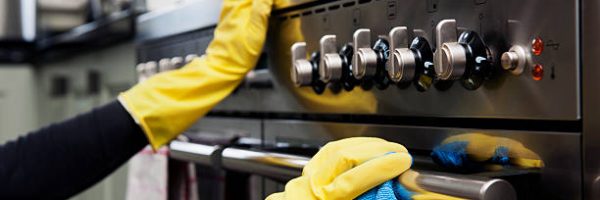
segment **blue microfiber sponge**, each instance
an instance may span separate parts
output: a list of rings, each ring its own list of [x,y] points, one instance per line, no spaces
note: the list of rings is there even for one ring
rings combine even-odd
[[[467,163],[468,159],[466,149],[469,142],[463,141],[458,141],[456,142],[452,142],[435,147],[432,152],[431,156],[435,162],[443,166],[453,168],[459,168],[464,167]]]
[[[408,200],[412,199],[413,193],[400,184],[396,178],[391,180],[387,181],[380,185],[364,193],[356,199],[358,200]]]

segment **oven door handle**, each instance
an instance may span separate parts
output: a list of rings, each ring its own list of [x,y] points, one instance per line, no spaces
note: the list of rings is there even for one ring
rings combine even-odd
[[[229,170],[259,175],[282,181],[287,181],[301,175],[302,168],[307,164],[310,158],[308,157],[254,150],[242,149],[231,147],[223,147],[206,145],[177,141],[173,141],[170,145],[170,157],[175,159],[195,162],[195,163],[217,167]],[[419,186],[427,190],[444,194],[471,199],[516,199],[516,193],[511,184],[504,180],[473,176],[415,170],[419,174],[416,181]]]

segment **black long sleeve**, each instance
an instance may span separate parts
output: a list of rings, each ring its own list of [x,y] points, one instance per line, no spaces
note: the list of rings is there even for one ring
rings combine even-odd
[[[119,102],[115,101],[104,106],[63,122],[51,125],[0,146],[0,199],[63,199],[73,196],[98,182],[110,174],[145,146],[148,142],[140,128]]]

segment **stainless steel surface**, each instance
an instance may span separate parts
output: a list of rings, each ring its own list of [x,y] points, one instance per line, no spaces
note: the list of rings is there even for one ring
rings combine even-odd
[[[338,1],[273,16],[268,43],[269,69],[273,75],[274,89],[239,91],[215,108],[219,111],[275,112],[293,113],[332,114],[370,114],[392,116],[408,116],[517,119],[558,120],[577,120],[581,118],[580,111],[579,73],[578,62],[579,53],[577,43],[579,31],[576,27],[578,1],[551,0],[522,2],[517,0],[489,0],[475,5],[472,0],[440,1],[403,0],[401,7],[395,7],[395,17],[387,17],[388,1],[376,1],[328,10],[330,6],[343,4],[349,1]],[[392,27],[407,26],[414,36],[421,36],[428,40],[432,47],[435,43],[433,31],[437,23],[443,19],[456,19],[458,30],[474,30],[485,40],[495,60],[500,60],[501,53],[509,50],[501,44],[520,45],[529,48],[532,39],[539,36],[545,40],[547,45],[542,55],[533,57],[531,62],[542,64],[546,70],[544,80],[534,81],[528,69],[520,76],[514,76],[508,71],[502,72],[483,83],[482,87],[472,91],[465,89],[457,82],[447,89],[431,88],[424,92],[417,91],[414,87],[389,87],[384,90],[374,89],[366,90],[356,87],[351,91],[336,92],[328,89],[320,96],[309,88],[297,88],[290,77],[291,63],[289,49],[296,42],[306,42],[306,49],[308,54],[319,51],[319,40],[323,35],[335,34],[338,44],[353,42],[353,34],[357,29],[367,28],[371,30],[371,35],[387,35]],[[436,9],[432,9],[428,2],[436,2]],[[314,11],[325,7],[325,11],[318,13]],[[259,96],[256,100],[247,98],[247,96]],[[352,101],[349,96],[353,96],[361,101]],[[308,11],[312,11],[311,15],[301,15]],[[353,66],[353,73],[358,74],[355,66]],[[498,63],[495,69],[503,69]],[[371,38],[370,44],[373,44],[375,38]],[[338,102],[332,105],[332,101]]]
[[[368,29],[359,29],[354,32],[353,36],[354,54],[352,64],[352,68],[353,74],[356,79],[369,78],[375,74],[377,66],[377,56],[375,52],[371,48],[371,31]]]
[[[292,57],[292,61],[291,78],[293,83],[297,86],[307,86],[311,84],[313,75],[312,65],[306,58],[306,43],[302,42],[297,42],[292,45],[291,49]]]
[[[137,18],[136,29],[136,41],[148,40],[157,39],[181,33],[216,25],[218,21],[221,8],[222,1],[218,0],[196,0],[176,7],[163,9],[147,13],[142,15]]]
[[[416,63],[415,56],[412,51],[408,48],[409,30],[404,26],[392,28],[389,34],[390,44],[390,57],[386,65],[389,77],[392,81],[397,82],[404,82],[411,81],[415,74]]]
[[[390,125],[383,125],[352,123],[314,122],[295,120],[267,120],[264,124],[264,135],[265,143],[287,142],[288,143],[322,145],[330,141],[351,137],[363,136],[368,137],[377,137],[403,144],[409,151],[422,150],[428,151],[439,145],[445,139],[451,136],[467,133],[479,133],[492,136],[508,138],[520,142],[523,146],[536,153],[544,163],[544,168],[539,171],[541,179],[529,182],[529,184],[540,186],[544,197],[551,197],[557,199],[576,199],[581,198],[582,181],[581,176],[581,151],[579,147],[581,140],[581,133],[559,132],[527,131],[484,129],[470,129],[439,127],[402,126]]]
[[[7,41],[22,41],[33,42],[36,38],[36,0],[24,0],[16,1],[0,1],[0,11],[2,14],[0,17],[0,40]]]
[[[515,191],[511,184],[501,179],[491,179],[476,177],[455,177],[446,175],[442,175],[438,173],[419,173],[419,175],[416,179],[420,186],[427,190],[435,192],[469,199],[492,200],[500,200],[517,199]]]
[[[589,199],[600,199],[600,159],[597,158],[600,151],[600,84],[597,83],[600,76],[600,68],[597,67],[600,65],[600,36],[600,28],[598,25],[600,22],[600,1],[586,0],[582,0],[582,19],[581,23],[582,27],[582,37],[581,41],[582,47],[582,71],[582,88],[583,124],[582,147],[583,170],[584,198]]]
[[[262,138],[262,124],[261,120],[257,119],[228,118],[214,117],[204,117],[187,130],[186,132],[193,134],[209,135],[221,136],[227,134],[232,134],[250,138],[255,138],[259,139]]]
[[[600,164],[594,156],[600,149],[596,118],[600,118],[600,112],[596,112],[600,99],[595,81],[600,74],[597,68],[600,51],[596,44],[600,29],[596,30],[599,3],[585,0],[534,0],[530,1],[508,0],[473,1],[469,0],[383,0],[293,1],[278,8],[271,18],[265,52],[255,73],[272,83],[271,87],[253,88],[243,84],[229,97],[214,109],[213,116],[199,121],[190,131],[211,132],[216,135],[226,132],[245,133],[265,144],[277,143],[312,149],[333,140],[358,136],[378,137],[403,144],[416,156],[427,157],[430,151],[450,136],[474,132],[514,141],[531,151],[543,161],[544,168],[532,170],[535,176],[524,180],[525,184],[513,184],[520,198],[523,190],[535,194],[532,198],[559,199],[576,199],[597,197],[600,186]],[[461,32],[473,31],[480,36],[489,49],[488,56],[492,61],[494,74],[475,90],[465,89],[460,81],[429,80],[433,87],[419,92],[413,86],[416,80],[402,81],[409,78],[390,66],[409,66],[416,62],[418,66],[430,66],[418,60],[398,59],[420,56],[414,51],[396,51],[399,47],[406,48],[415,37],[420,37],[439,52],[444,52],[438,43],[450,39],[436,37],[436,24],[445,19],[455,19],[453,43]],[[320,40],[325,35],[335,35],[335,48],[352,43],[354,54],[351,72],[361,80],[354,82],[346,80],[332,81],[321,95],[316,93],[318,84],[310,84],[317,77],[307,56],[322,51]],[[228,153],[237,156],[228,164],[235,168],[261,169],[270,162],[259,159],[262,155],[237,150]],[[378,38],[387,38],[393,48],[388,52],[380,50],[376,53],[390,53],[390,60],[385,71],[376,71],[382,69],[372,45]],[[386,87],[370,86],[361,81],[381,79],[381,72],[402,83]],[[530,55],[533,38],[541,38],[545,42],[544,50],[539,56]],[[483,186],[496,194],[511,195],[501,189],[506,186],[503,182],[492,181]],[[533,80],[531,65],[543,64],[544,76],[542,80]],[[591,6],[583,6],[583,32],[579,29],[580,3]],[[267,194],[284,189],[282,185],[264,190]],[[407,34],[391,31],[394,27],[406,27]],[[407,35],[407,41],[396,41],[394,36]],[[334,59],[336,51],[331,51],[330,57],[321,55],[324,60]],[[241,160],[253,160],[254,165],[250,168]],[[255,81],[256,77],[249,76],[245,82]],[[446,47],[447,55],[457,52]],[[164,57],[183,56],[188,52]],[[448,62],[457,56],[447,56]],[[358,29],[361,37],[354,37]],[[516,181],[504,178],[512,184]],[[467,184],[481,184],[476,181]],[[466,184],[452,184],[459,187]],[[498,172],[493,169],[486,173]],[[581,57],[584,64],[580,66]]]
[[[338,55],[336,36],[334,35],[326,35],[321,38],[320,43],[321,61],[320,59],[319,75],[321,80],[326,83],[329,82],[333,82],[337,81],[341,78],[342,74],[342,61],[339,54]]]
[[[283,181],[287,181],[299,176],[304,166],[308,164],[310,158],[301,156],[253,150],[240,149],[232,147],[222,148],[219,152],[216,146],[205,145],[176,141],[170,143],[170,158],[195,162],[200,164],[216,166],[231,170],[260,175]],[[483,200],[500,199],[507,200],[516,199],[515,191],[510,184],[503,180],[459,175],[454,174],[432,173],[424,171],[416,171],[418,175],[415,180],[419,186],[434,192],[472,199],[479,199]]]
[[[521,75],[530,62],[530,55],[523,47],[516,45],[510,48],[508,52],[504,52],[501,57],[501,62],[504,69],[509,71],[514,75]]]
[[[309,158],[298,156],[284,154],[265,152],[231,148],[225,148],[222,153],[222,166],[227,169],[250,173],[285,181],[290,180],[301,175],[301,170],[308,162]]]
[[[212,155],[218,150],[218,146],[213,146],[197,144],[186,142],[174,141],[169,144],[169,156],[176,159],[195,162],[199,164],[211,166],[211,165],[215,165]]]

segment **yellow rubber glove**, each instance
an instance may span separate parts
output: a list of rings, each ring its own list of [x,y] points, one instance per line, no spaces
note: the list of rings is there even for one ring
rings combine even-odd
[[[264,44],[273,0],[224,0],[219,23],[215,31],[214,38],[208,47],[204,56],[191,62],[181,69],[158,74],[135,86],[119,96],[119,100],[142,128],[147,136],[152,147],[156,149],[170,141],[189,127],[234,90],[248,72],[255,66]]]
[[[405,147],[399,144],[390,142],[378,138],[358,137],[331,142],[324,146],[309,162],[304,168],[302,176],[292,180],[286,184],[284,192],[270,195],[266,200],[348,200],[353,199],[372,188],[399,175],[410,168],[412,162],[412,158]]]
[[[479,133],[467,133],[449,137],[444,140],[440,146],[436,147],[433,151],[432,156],[438,163],[448,167],[459,168],[466,166],[470,161],[477,162],[484,162],[488,161],[499,164],[510,164],[526,168],[540,168],[544,166],[543,162],[537,154],[524,146],[521,142],[508,138],[491,136]]]

